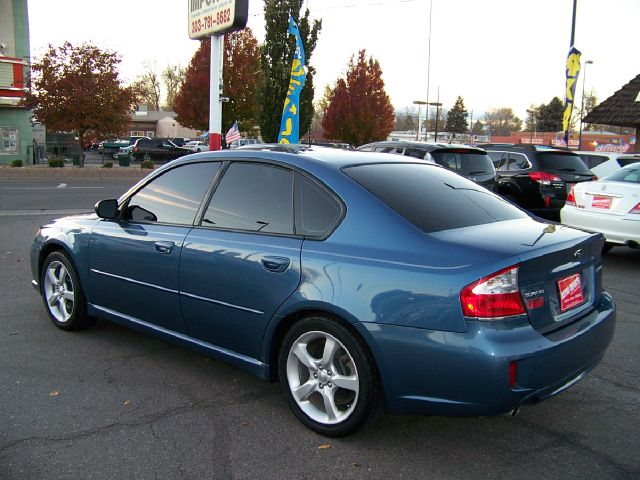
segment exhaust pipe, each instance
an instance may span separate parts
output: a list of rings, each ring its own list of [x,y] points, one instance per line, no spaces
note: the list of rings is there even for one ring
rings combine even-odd
[[[515,418],[518,414],[520,410],[520,407],[518,407],[504,414],[503,415],[503,416],[511,418]]]

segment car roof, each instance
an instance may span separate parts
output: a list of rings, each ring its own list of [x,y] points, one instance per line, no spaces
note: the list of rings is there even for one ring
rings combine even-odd
[[[205,160],[218,161],[222,160],[245,161],[249,162],[257,160],[271,161],[301,168],[307,170],[316,168],[338,170],[347,166],[381,163],[413,163],[427,165],[439,168],[439,166],[410,157],[391,155],[384,153],[356,151],[309,145],[259,144],[247,147],[228,150],[210,151],[186,155],[166,164],[157,170],[160,171],[175,165],[198,162]]]
[[[359,148],[376,146],[374,147],[413,147],[423,149],[426,151],[432,151],[442,149],[466,149],[473,151],[483,150],[483,147],[472,146],[461,144],[435,143],[431,142],[411,141],[401,140],[397,141],[395,140],[388,141],[373,142],[363,145]]]

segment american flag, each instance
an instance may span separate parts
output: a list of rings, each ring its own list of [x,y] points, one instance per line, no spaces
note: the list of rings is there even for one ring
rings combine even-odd
[[[236,121],[229,130],[226,135],[225,138],[226,143],[229,144],[233,141],[241,138],[240,132],[239,130],[237,121]]]

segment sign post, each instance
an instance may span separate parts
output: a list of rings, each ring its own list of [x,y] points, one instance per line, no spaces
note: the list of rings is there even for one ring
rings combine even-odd
[[[240,30],[246,26],[248,15],[248,0],[188,0],[188,31],[191,39],[199,39],[209,36],[211,40],[210,85],[209,132],[209,140],[210,150],[220,150],[222,135],[222,105],[220,99],[222,84],[223,50],[223,37],[224,33]]]

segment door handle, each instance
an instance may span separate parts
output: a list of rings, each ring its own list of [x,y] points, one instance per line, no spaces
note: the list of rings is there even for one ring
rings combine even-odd
[[[173,249],[175,245],[174,242],[168,241],[156,241],[155,244],[155,250],[162,254],[170,254]]]
[[[268,256],[261,259],[261,263],[266,270],[277,273],[281,273],[285,271],[288,267],[290,263],[290,259],[285,257]]]

